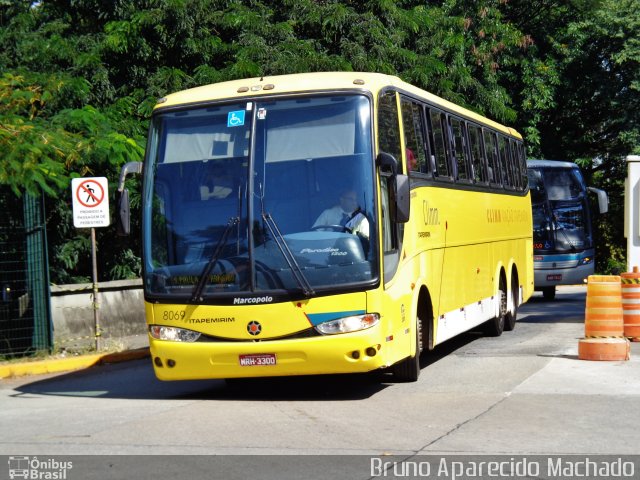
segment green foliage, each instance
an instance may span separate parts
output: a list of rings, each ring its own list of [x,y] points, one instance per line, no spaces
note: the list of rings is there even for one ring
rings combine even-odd
[[[374,71],[393,74],[436,94],[515,127],[524,134],[531,156],[581,161],[590,182],[610,192],[611,212],[597,221],[604,271],[607,260],[618,261],[623,257],[621,226],[621,190],[625,154],[640,153],[640,41],[640,0],[441,0],[432,2],[377,0],[140,0],[41,0],[0,1],[0,182],[9,185],[17,195],[42,189],[48,194],[47,206],[53,280],[57,283],[90,278],[86,231],[71,227],[69,182],[73,176],[107,176],[113,192],[121,164],[142,159],[148,121],[156,99],[172,91],[236,78],[313,71]],[[133,237],[114,240],[112,229],[98,229],[100,276],[105,279],[127,278],[139,274],[139,217],[134,214]],[[133,202],[139,206],[139,180],[128,180]]]

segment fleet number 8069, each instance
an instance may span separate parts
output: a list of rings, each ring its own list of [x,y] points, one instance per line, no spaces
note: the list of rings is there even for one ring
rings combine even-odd
[[[162,315],[162,319],[166,321],[183,320],[185,317],[186,313],[183,309],[182,311],[176,310],[177,311],[169,310],[165,310]]]

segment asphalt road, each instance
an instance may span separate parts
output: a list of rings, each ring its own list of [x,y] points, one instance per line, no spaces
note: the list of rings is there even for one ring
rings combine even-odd
[[[584,334],[584,287],[560,288],[555,302],[545,302],[538,293],[520,309],[516,330],[491,339],[471,331],[441,346],[422,359],[422,373],[417,383],[395,384],[382,375],[338,376],[249,380],[227,384],[223,381],[163,383],[155,379],[149,359],[97,367],[73,373],[0,380],[0,455],[52,457],[70,455],[219,455],[215,476],[206,460],[193,460],[188,466],[206,475],[193,478],[247,478],[232,458],[259,459],[257,470],[269,478],[303,478],[345,478],[344,457],[335,457],[337,461],[315,460],[315,455],[360,456],[355,463],[371,457],[408,459],[420,455],[640,455],[640,343],[632,344],[631,360],[618,362],[581,361],[577,357],[578,339]],[[291,477],[272,463],[274,471],[266,467],[262,455],[306,455],[291,461]],[[185,473],[168,460],[154,461],[155,478],[175,478],[171,466]],[[108,478],[95,469],[81,478]],[[317,477],[309,463],[320,461]],[[367,470],[357,478],[377,477]],[[112,456],[108,467],[117,471]],[[7,473],[0,463],[0,479]]]

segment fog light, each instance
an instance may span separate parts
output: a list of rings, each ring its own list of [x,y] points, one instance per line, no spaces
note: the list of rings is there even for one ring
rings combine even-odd
[[[360,352],[358,351],[353,351],[351,355],[353,359],[357,359],[356,360],[360,358]]]
[[[366,354],[371,357],[375,356],[377,352],[377,350],[373,347],[368,347],[366,350]]]
[[[171,359],[170,359],[168,360],[167,361],[167,365],[170,369],[171,368],[175,367],[176,363],[175,360]]]
[[[155,357],[154,360],[155,365],[160,368],[163,367],[162,360],[161,361],[160,357]]]

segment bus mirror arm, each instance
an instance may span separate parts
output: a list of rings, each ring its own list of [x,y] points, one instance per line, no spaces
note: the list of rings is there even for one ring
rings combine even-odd
[[[142,172],[142,162],[128,162],[121,169],[119,181],[116,193],[116,233],[120,236],[128,236],[130,233],[130,208],[129,193],[125,187],[124,189],[126,177],[130,174],[136,173],[138,174]]]
[[[592,187],[588,187],[588,191],[592,193],[596,194],[598,202],[599,211],[600,215],[608,212],[608,198],[607,193],[603,190]]]
[[[118,185],[118,189],[117,187],[118,192],[123,192],[126,178],[130,174],[135,174],[133,173],[139,174],[142,172],[143,164],[142,162],[129,162],[122,166],[121,170]]]

